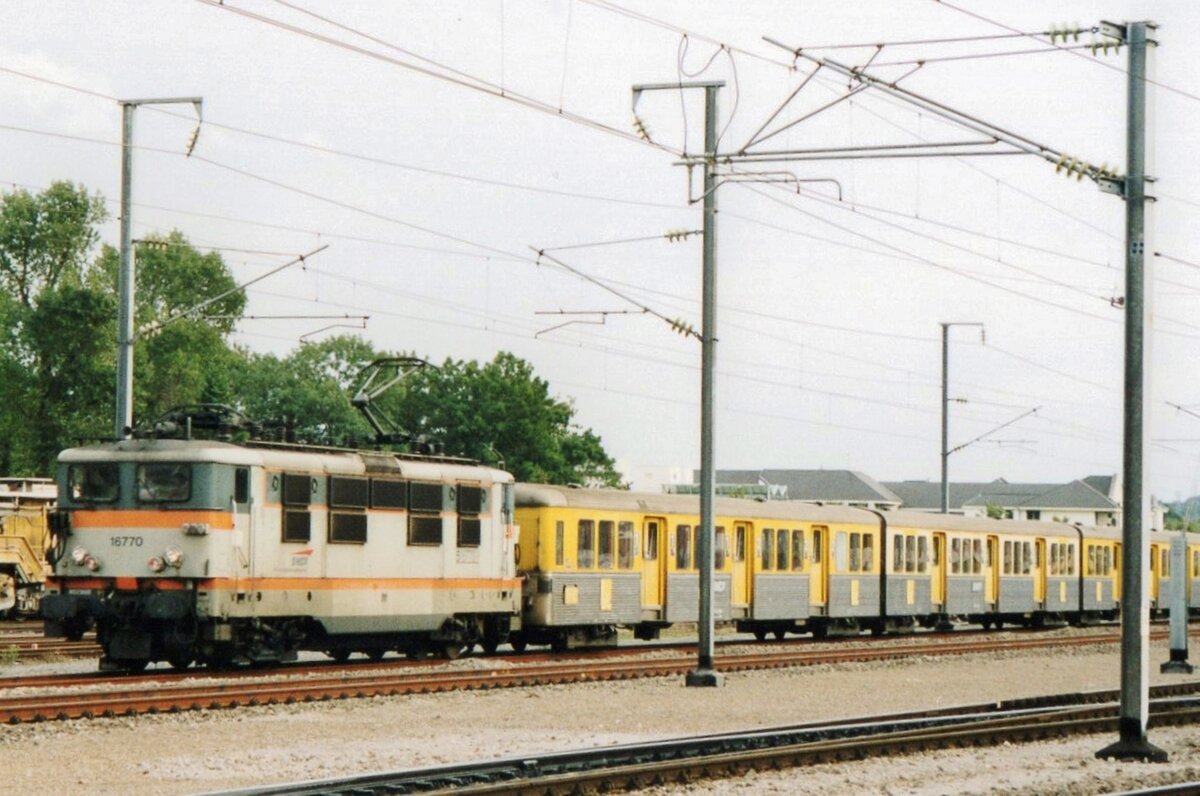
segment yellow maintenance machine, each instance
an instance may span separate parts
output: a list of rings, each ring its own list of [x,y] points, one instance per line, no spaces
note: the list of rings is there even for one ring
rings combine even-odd
[[[49,570],[45,555],[49,542],[48,515],[56,500],[57,490],[54,480],[42,478],[11,478],[0,478],[0,618],[17,618],[37,615],[43,586]]]

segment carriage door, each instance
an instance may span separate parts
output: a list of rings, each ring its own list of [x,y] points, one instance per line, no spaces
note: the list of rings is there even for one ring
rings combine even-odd
[[[987,536],[987,555],[984,567],[985,602],[990,603],[993,610],[998,610],[999,586],[1000,581],[999,574],[1000,565],[999,540],[997,536]]]
[[[666,523],[664,518],[648,517],[643,520],[642,545],[643,555],[641,600],[643,608],[660,612],[658,617],[663,618],[662,609],[664,605],[663,594],[665,579],[663,574],[666,566],[665,545]]]
[[[1048,568],[1046,558],[1046,541],[1043,537],[1035,540],[1034,579],[1034,603],[1044,608],[1046,600],[1046,577]]]
[[[747,523],[735,523],[731,542],[732,578],[731,608],[743,608],[748,609],[750,603],[749,582],[747,575],[748,560],[747,549],[752,537],[752,526]],[[739,613],[735,610],[734,615],[738,617]]]
[[[945,534],[941,532],[935,532],[932,539],[931,580],[931,600],[935,613],[944,609],[946,586],[946,564],[945,560],[946,544]]]
[[[825,613],[824,609],[827,599],[828,556],[830,541],[828,527],[814,525],[811,532],[812,536],[810,545],[811,557],[809,575],[810,597],[810,604],[815,608],[820,608],[820,613]]]

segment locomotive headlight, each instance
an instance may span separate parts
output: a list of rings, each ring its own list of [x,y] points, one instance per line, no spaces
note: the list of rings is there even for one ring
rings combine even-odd
[[[90,554],[86,554],[81,564],[93,573],[99,570],[101,566],[100,562],[97,558]]]
[[[162,572],[166,565],[164,561],[161,557],[156,556],[149,559],[147,563],[150,570],[156,573]]]
[[[85,564],[85,560],[89,557],[88,551],[82,547],[76,547],[72,550],[71,559],[76,566],[82,566]]]
[[[167,549],[163,555],[163,559],[168,566],[176,569],[180,568],[183,562],[183,552],[178,548],[173,547]]]

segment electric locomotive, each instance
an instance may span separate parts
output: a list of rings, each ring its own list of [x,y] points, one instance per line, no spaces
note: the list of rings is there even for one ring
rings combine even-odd
[[[435,652],[452,658],[474,642],[493,650],[519,621],[520,586],[515,574],[512,476],[462,459],[309,446],[252,439],[233,441],[250,426],[228,409],[201,407],[180,412],[136,438],[65,450],[58,458],[59,506],[51,516],[53,575],[42,603],[47,635],[76,638],[93,625],[104,652],[101,667],[134,670],[163,659],[182,669],[195,660],[215,665],[291,660],[299,650],[318,650],[340,660],[357,651],[376,658],[391,650],[417,656]]]

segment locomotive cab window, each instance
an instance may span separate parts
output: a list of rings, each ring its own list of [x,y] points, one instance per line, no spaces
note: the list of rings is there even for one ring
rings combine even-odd
[[[119,496],[119,467],[114,463],[91,463],[91,464],[70,465],[68,472],[69,491],[72,500],[80,502],[114,502]]]
[[[245,504],[249,502],[250,488],[250,472],[248,468],[243,467],[235,469],[234,502],[238,504]]]

